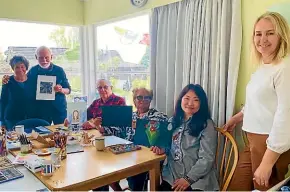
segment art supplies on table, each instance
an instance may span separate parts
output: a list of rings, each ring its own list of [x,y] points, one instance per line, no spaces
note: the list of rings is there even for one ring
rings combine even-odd
[[[106,126],[125,127],[131,127],[132,125],[132,106],[103,106],[101,107],[102,111],[102,126]]]
[[[48,134],[52,132],[47,128],[43,126],[39,126],[37,127],[36,127],[32,130],[35,130],[37,133],[42,134]]]
[[[8,153],[6,142],[6,131],[4,127],[1,127],[0,132],[0,158],[2,157],[6,157]]]
[[[20,178],[24,177],[24,175],[17,169],[14,166],[11,162],[7,157],[3,157],[1,158],[0,159],[0,183],[6,182]]]
[[[142,149],[141,148],[139,145],[129,144],[120,144],[116,145],[113,145],[106,148],[108,149],[115,154],[119,154],[123,153],[130,152],[138,150]]]
[[[30,156],[30,158],[29,158],[24,162],[24,166],[29,170],[34,173],[39,172],[41,171],[42,167],[42,160],[40,159],[36,156]]]
[[[60,150],[61,154],[61,158],[64,159],[66,158],[67,154],[66,146],[67,144],[67,140],[68,134],[67,134],[63,132],[54,132],[53,139],[55,143],[55,148],[58,148]]]
[[[52,148],[44,148],[42,149],[37,149],[33,151],[36,155],[40,156],[44,156],[49,155],[56,149]]]
[[[6,142],[7,146],[7,149],[12,151],[15,150],[19,150],[21,145],[19,141],[8,141]]]
[[[23,145],[31,144],[31,142],[27,137],[27,136],[23,134],[22,133],[19,137],[20,144]]]
[[[66,146],[67,154],[77,153],[81,152],[85,152],[84,151],[83,145],[82,147],[80,144],[75,144],[73,145],[68,145]]]
[[[37,157],[37,155],[32,154],[28,154],[18,153],[14,159],[12,163],[13,164],[15,164],[24,165],[26,161],[27,161],[32,158],[32,159]]]
[[[132,142],[115,136],[104,136],[105,140],[105,147],[112,146],[112,145],[125,144],[131,144]]]
[[[158,121],[143,119],[137,119],[136,125],[135,134],[133,138],[133,143],[137,145],[142,145],[147,147],[154,146],[162,147],[166,147],[170,145],[172,133],[171,124],[166,121]]]

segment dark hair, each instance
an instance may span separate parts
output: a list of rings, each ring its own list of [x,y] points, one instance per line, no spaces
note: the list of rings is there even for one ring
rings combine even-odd
[[[200,133],[207,125],[207,119],[211,119],[210,114],[208,103],[208,100],[205,92],[201,86],[197,84],[188,84],[188,85],[184,87],[179,96],[176,103],[175,108],[173,119],[173,125],[174,129],[178,128],[182,123],[184,118],[184,112],[181,106],[182,100],[182,99],[190,90],[194,92],[198,96],[200,103],[200,109],[194,114],[193,115],[189,123],[190,133],[191,136],[197,137]]]
[[[14,70],[15,66],[18,64],[23,63],[25,66],[27,71],[29,67],[29,61],[23,56],[16,55],[14,56],[10,59],[9,65],[11,66],[12,70]]]

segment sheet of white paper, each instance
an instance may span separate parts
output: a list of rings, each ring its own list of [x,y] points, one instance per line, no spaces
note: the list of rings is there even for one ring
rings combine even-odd
[[[55,100],[55,94],[54,87],[56,84],[56,76],[48,76],[38,75],[37,81],[37,85],[36,100]]]
[[[105,136],[105,147],[119,144],[131,144],[132,142],[115,136]]]

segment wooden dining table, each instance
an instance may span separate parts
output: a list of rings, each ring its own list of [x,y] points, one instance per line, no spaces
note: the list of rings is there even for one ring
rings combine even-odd
[[[160,180],[160,161],[164,160],[166,156],[164,155],[156,155],[146,147],[142,147],[141,150],[119,154],[115,154],[107,149],[98,152],[94,146],[88,146],[84,148],[84,152],[70,154],[69,153],[65,159],[61,161],[61,166],[55,170],[54,174],[50,177],[43,176],[40,172],[34,174],[47,188],[53,191],[57,191],[72,190],[77,191],[94,189],[102,186],[107,185],[125,178],[149,171],[150,187],[150,191],[156,191],[158,188]],[[100,133],[96,130],[89,130],[88,133],[96,136],[100,136]],[[54,126],[50,126],[47,128],[54,132],[59,125]],[[39,145],[38,141],[32,141],[34,145]],[[20,151],[14,151],[13,154],[15,155]],[[49,156],[45,158],[50,158]]]

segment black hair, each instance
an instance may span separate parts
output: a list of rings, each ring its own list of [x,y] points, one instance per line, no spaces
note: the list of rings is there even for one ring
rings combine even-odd
[[[18,64],[23,63],[25,66],[27,71],[29,67],[29,62],[24,56],[16,55],[14,56],[10,59],[9,65],[11,66],[12,70],[14,70],[15,66]]]
[[[197,137],[200,133],[207,125],[207,120],[211,118],[208,104],[208,100],[205,92],[201,86],[197,84],[188,84],[188,85],[184,87],[179,96],[176,103],[175,108],[173,119],[173,125],[174,129],[178,128],[183,122],[184,116],[184,112],[181,106],[182,100],[182,99],[190,90],[194,92],[197,96],[199,98],[200,104],[200,109],[192,116],[190,121],[189,124],[190,131],[190,135]]]

